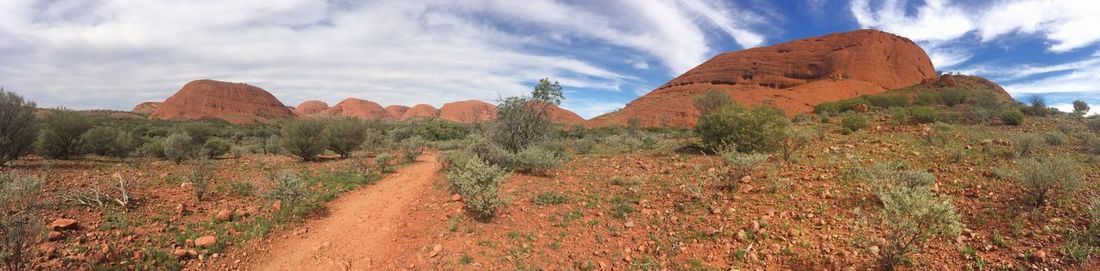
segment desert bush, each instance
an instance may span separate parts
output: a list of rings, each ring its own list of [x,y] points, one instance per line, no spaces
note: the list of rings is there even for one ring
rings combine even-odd
[[[930,106],[935,105],[940,103],[940,94],[933,92],[921,92],[916,96],[914,104],[919,105],[926,106]]]
[[[32,249],[42,231],[38,211],[40,207],[36,203],[40,201],[40,195],[41,181],[35,178],[9,173],[0,173],[0,260],[4,264],[0,269],[9,270],[24,270],[33,255]]]
[[[270,176],[269,177],[274,183],[274,187],[265,195],[269,198],[283,202],[285,204],[293,206],[308,196],[309,192],[306,188],[306,184],[298,174],[290,170],[286,170]]]
[[[15,160],[32,151],[34,143],[37,139],[38,135],[37,121],[35,117],[36,105],[32,102],[26,101],[19,95],[11,92],[7,92],[0,88],[0,167],[10,161]]]
[[[832,102],[822,103],[814,107],[814,112],[819,114],[828,113],[830,114],[835,113],[841,113],[856,110],[857,107],[864,106],[870,106],[870,102],[863,97],[856,98],[848,99]]]
[[[128,210],[131,206],[132,200],[128,182],[120,175],[114,175],[116,182],[111,189],[106,192],[102,189],[96,186],[68,191],[64,193],[60,196],[61,200],[69,204],[94,208],[118,208],[124,210]]]
[[[1021,161],[1017,170],[1009,174],[1032,198],[1033,207],[1040,207],[1050,199],[1068,195],[1074,192],[1081,185],[1082,177],[1078,170],[1076,163],[1069,159],[1058,157],[1043,159],[1034,158]]]
[[[883,226],[886,230],[885,243],[880,256],[880,267],[885,270],[892,270],[900,263],[907,261],[909,253],[924,247],[924,242],[937,237],[950,237],[957,236],[961,229],[960,218],[950,200],[937,198],[931,191],[929,187],[919,187],[895,186],[878,195],[883,203],[883,209],[880,215]]]
[[[1091,131],[1096,133],[1100,133],[1100,116],[1093,116],[1086,120],[1086,125]]]
[[[515,154],[515,158],[510,168],[520,172],[543,176],[548,175],[549,171],[560,166],[563,159],[561,152],[548,144],[539,144],[541,145],[530,146]]]
[[[161,158],[167,158],[165,151],[165,138],[155,138],[146,142],[135,151],[140,155],[144,157]]]
[[[1061,132],[1057,132],[1051,131],[1053,132],[1048,132],[1043,134],[1044,141],[1048,144],[1054,146],[1060,146],[1065,144],[1068,140],[1068,136]]]
[[[909,106],[911,102],[909,97],[905,95],[887,94],[881,94],[877,95],[871,95],[863,97],[872,105],[876,107],[883,108],[904,107]]]
[[[706,114],[726,106],[733,104],[732,100],[724,91],[713,89],[693,98],[693,106],[702,114]]]
[[[574,152],[577,154],[587,154],[591,152],[595,144],[596,146],[596,140],[590,136],[588,137],[581,138],[574,141]]]
[[[457,159],[453,160],[444,175],[451,183],[453,187],[462,197],[467,210],[474,214],[475,218],[481,221],[487,222],[492,220],[500,207],[504,205],[504,201],[499,198],[499,188],[508,175],[507,170],[484,162],[475,155],[466,155],[464,156],[456,156]]]
[[[379,172],[386,173],[393,172],[393,168],[391,164],[394,156],[388,152],[386,153],[382,153],[378,154],[375,158],[375,164],[379,171]]]
[[[68,159],[82,154],[81,136],[93,126],[90,118],[80,113],[60,108],[50,112],[42,120],[43,128],[39,144],[43,155],[50,158],[57,159]]]
[[[703,144],[706,148],[714,150],[726,144],[735,144],[740,152],[763,152],[776,150],[781,146],[781,135],[787,131],[790,123],[782,111],[764,106],[759,106],[748,109],[735,105],[720,108],[701,117],[695,128],[695,132],[702,138]]]
[[[1021,125],[1023,122],[1025,117],[1023,113],[1018,110],[1014,109],[1007,109],[1001,112],[1000,118],[1004,123],[1009,125],[1016,126]]]
[[[850,173],[855,177],[869,183],[872,188],[879,197],[884,193],[896,187],[916,188],[929,187],[935,182],[935,176],[925,171],[913,170],[909,170],[909,165],[903,162],[887,162],[876,164],[868,168],[853,168]]]
[[[181,124],[176,128],[177,132],[183,132],[188,134],[192,139],[194,146],[201,146],[211,137],[215,136],[217,132],[214,126],[209,123],[203,122],[186,122]]]
[[[282,149],[291,154],[300,158],[304,161],[315,161],[319,155],[323,153],[329,144],[323,134],[325,128],[325,124],[318,120],[310,119],[292,121],[286,124],[282,129],[281,142]]]
[[[201,201],[206,194],[209,184],[213,177],[214,169],[214,165],[212,161],[208,159],[195,159],[188,172],[187,178],[191,183],[196,200]]]
[[[1076,100],[1074,101],[1073,102],[1073,106],[1074,114],[1076,114],[1082,116],[1086,114],[1090,111],[1090,106],[1085,102],[1081,100]]]
[[[844,130],[848,132],[848,133],[857,131],[866,128],[869,124],[869,119],[865,116],[858,114],[849,114],[842,119],[841,124]]]
[[[84,133],[81,137],[82,149],[87,153],[93,153],[97,155],[121,158],[127,157],[141,145],[140,139],[136,138],[132,133],[125,131],[118,131],[114,128],[104,127],[96,127]]]
[[[427,141],[418,136],[412,136],[414,137],[407,138],[401,142],[402,147],[404,150],[403,154],[406,162],[414,162],[424,151],[428,143]]]
[[[248,154],[252,151],[243,146],[236,145],[231,148],[230,153],[233,159],[238,160]]]
[[[271,136],[264,138],[261,147],[264,154],[277,154],[282,153],[281,138],[277,135],[271,135]]]
[[[964,103],[967,97],[967,91],[960,89],[950,88],[948,89],[944,89],[940,94],[940,101],[945,105],[953,107],[960,104]]]
[[[1082,133],[1080,137],[1081,146],[1080,147],[1085,153],[1091,154],[1100,155],[1100,137],[1095,134],[1089,133]]]
[[[196,145],[194,145],[194,141],[186,132],[178,132],[169,136],[164,142],[164,149],[163,151],[166,157],[178,164],[193,157],[196,152]]]
[[[230,142],[220,138],[210,138],[202,145],[202,149],[203,155],[209,159],[213,159],[219,156],[227,154],[233,146]]]
[[[730,145],[719,147],[718,153],[729,167],[728,172],[725,177],[725,187],[729,190],[735,190],[739,181],[744,177],[750,174],[766,161],[770,157],[768,155],[759,153],[752,153],[738,152],[736,146]]]
[[[498,107],[497,119],[489,126],[487,134],[490,141],[501,146],[506,150],[513,153],[517,153],[529,146],[548,139],[555,133],[555,125],[545,116],[549,107],[557,105],[564,96],[558,83],[551,83],[546,79],[541,79],[539,83],[534,90],[531,97],[509,97],[504,99]]]
[[[557,205],[566,203],[569,199],[561,193],[553,191],[547,191],[537,195],[533,202],[536,205],[544,206],[549,205]]]
[[[1003,102],[999,96],[999,95],[991,91],[979,91],[974,98],[974,105],[979,108],[987,110],[991,112],[1000,112],[1003,106]]]
[[[783,136],[783,139],[781,143],[782,147],[783,160],[789,162],[793,153],[800,150],[809,144],[811,139],[810,135],[806,131],[791,129],[786,132]]]
[[[1024,156],[1028,156],[1037,150],[1039,142],[1038,137],[1032,134],[1026,133],[1021,133],[1013,136],[1013,141],[1016,152],[1017,155],[1022,157]]]
[[[915,120],[919,123],[932,123],[936,122],[937,113],[935,109],[931,107],[925,106],[919,106],[911,109],[911,114],[914,120]]]
[[[1039,116],[1044,116],[1051,112],[1049,108],[1048,108],[1046,103],[1045,98],[1039,95],[1033,95],[1027,98],[1027,107],[1022,108],[1023,113],[1028,115]]]
[[[341,158],[347,158],[355,151],[359,149],[363,144],[366,137],[367,129],[365,125],[359,120],[355,118],[341,118],[331,122],[323,129],[323,137],[328,143],[328,149],[340,155]]]

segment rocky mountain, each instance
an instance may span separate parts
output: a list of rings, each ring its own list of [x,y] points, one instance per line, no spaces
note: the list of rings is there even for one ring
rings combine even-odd
[[[159,102],[155,102],[149,101],[151,102],[144,102],[135,106],[135,107],[130,111],[134,113],[147,115],[153,113],[163,103]]]
[[[631,119],[638,119],[640,124],[647,127],[674,126],[692,126],[697,120],[700,114],[692,105],[693,97],[713,89],[724,91],[739,103],[751,105],[769,103],[790,115],[812,111],[813,105],[869,94],[879,93],[936,79],[938,75],[925,51],[909,39],[877,30],[859,30],[798,40],[780,44],[720,54],[626,105],[623,109],[597,117],[587,122],[587,126],[623,125]]]
[[[405,119],[424,118],[433,118],[439,116],[439,110],[434,107],[430,105],[424,104],[418,104],[410,108],[402,115],[400,119],[405,120]]]
[[[302,116],[316,114],[329,109],[329,105],[323,101],[315,100],[309,100],[301,103],[295,108],[295,112]]]
[[[399,120],[403,117],[404,113],[410,109],[408,106],[398,105],[385,106],[384,110],[387,114],[385,119],[395,120]]]
[[[372,120],[385,118],[389,115],[384,108],[377,103],[371,101],[355,98],[347,98],[328,109],[321,112],[322,115],[337,116],[343,116],[356,117],[362,119]]]
[[[196,80],[186,84],[177,92],[164,101],[149,117],[156,119],[180,120],[219,119],[238,124],[262,122],[266,122],[272,119],[295,117],[294,112],[289,109],[274,96],[261,88],[241,83],[235,83],[212,80]]]
[[[470,123],[488,121],[496,118],[497,109],[495,105],[479,100],[468,100],[455,102],[444,104],[440,110],[439,117],[440,119],[464,123]]]

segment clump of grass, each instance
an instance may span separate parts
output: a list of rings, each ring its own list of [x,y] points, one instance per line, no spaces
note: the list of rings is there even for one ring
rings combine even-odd
[[[544,206],[547,205],[557,205],[566,203],[569,200],[566,196],[558,192],[552,191],[548,191],[539,194],[533,201],[536,205]]]

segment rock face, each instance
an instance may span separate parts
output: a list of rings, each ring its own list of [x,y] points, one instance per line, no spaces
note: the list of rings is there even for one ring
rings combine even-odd
[[[162,102],[156,102],[150,101],[148,102],[144,102],[137,105],[130,111],[134,113],[147,115],[152,113],[158,109],[161,106]]]
[[[409,107],[401,105],[391,105],[384,108],[384,110],[387,114],[385,118],[393,120],[400,120],[404,113],[410,109]]]
[[[323,101],[313,100],[309,100],[301,103],[295,108],[295,112],[302,116],[315,114],[323,111],[329,109],[329,105]]]
[[[176,120],[220,119],[236,124],[263,122],[273,119],[295,117],[294,113],[270,93],[258,87],[240,83],[234,83],[211,80],[196,80],[186,84],[176,93],[170,97],[149,116],[157,119]]]
[[[638,119],[640,124],[647,127],[676,126],[693,126],[700,114],[692,105],[693,97],[712,89],[723,90],[739,103],[752,105],[766,103],[783,110],[789,115],[811,111],[814,105],[863,95],[879,93],[936,79],[936,72],[924,50],[908,39],[888,33],[875,30],[859,30],[804,39],[766,47],[760,47],[718,55],[630,103],[622,110],[597,117],[587,122],[588,126],[624,125],[629,119]]]
[[[362,119],[380,119],[384,118],[388,115],[383,107],[374,102],[355,98],[349,98],[340,102],[328,109],[322,112],[322,114],[334,116],[343,116],[356,117]]]
[[[400,119],[405,120],[405,119],[424,118],[433,118],[439,116],[439,110],[430,105],[424,104],[418,104],[409,109],[402,115]]]
[[[495,105],[478,100],[467,100],[444,104],[440,110],[439,116],[441,119],[463,123],[472,123],[493,120],[496,116],[497,110]]]
[[[584,123],[585,119],[581,117],[573,112],[559,107],[555,105],[548,105],[546,108],[546,117],[553,123],[570,125]],[[530,102],[528,106],[537,106],[536,102]]]

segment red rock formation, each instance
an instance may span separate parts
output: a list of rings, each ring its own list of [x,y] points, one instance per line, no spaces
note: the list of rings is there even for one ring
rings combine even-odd
[[[422,118],[431,118],[439,116],[439,110],[430,105],[424,104],[418,104],[409,109],[402,115],[400,119],[405,120],[405,119]]]
[[[483,101],[475,100],[467,100],[444,104],[440,110],[439,116],[441,119],[463,123],[472,123],[493,120],[496,116],[497,110],[495,105],[487,103]]]
[[[295,108],[295,112],[302,116],[315,114],[323,111],[329,109],[329,105],[323,101],[315,100],[309,100],[301,103]]]
[[[342,101],[321,113],[321,114],[335,116],[345,116],[356,117],[362,119],[380,119],[385,118],[387,114],[384,108],[375,102],[354,98],[349,98]]]
[[[559,124],[564,124],[569,125],[581,123],[585,123],[585,119],[581,117],[573,112],[559,107],[555,105],[547,105],[545,115],[551,122]],[[529,102],[529,106],[536,106],[539,104],[536,102]]]
[[[393,120],[400,120],[401,118],[410,108],[406,106],[400,105],[391,105],[384,108],[385,112],[387,113],[386,118]]]
[[[923,49],[908,39],[888,33],[875,30],[857,30],[801,40],[765,47],[760,47],[718,55],[632,102],[621,110],[597,117],[587,122],[588,126],[622,125],[631,119],[638,119],[641,125],[648,127],[675,126],[693,126],[700,114],[692,105],[693,97],[712,89],[723,90],[739,103],[753,105],[767,102],[791,115],[812,111],[813,105],[862,95],[879,93],[936,79],[935,69]]]
[[[286,118],[295,117],[294,113],[275,97],[261,88],[241,83],[234,83],[211,80],[196,80],[186,84],[176,93],[170,97],[149,116],[157,119],[178,120],[219,119],[236,124],[263,122],[277,118]]]
[[[144,102],[137,105],[131,110],[131,112],[139,114],[147,115],[152,113],[158,109],[163,102],[159,102],[147,101],[149,102]]]

